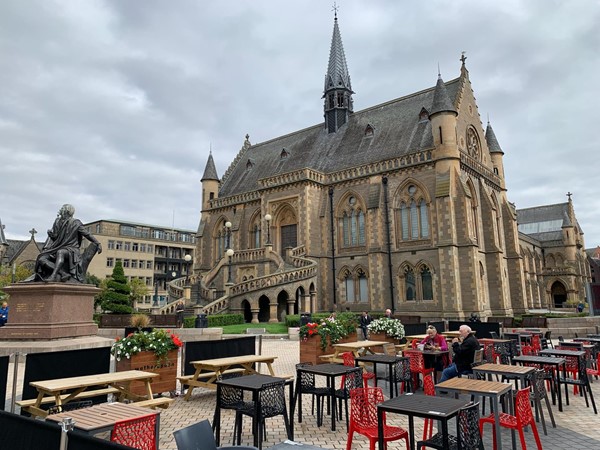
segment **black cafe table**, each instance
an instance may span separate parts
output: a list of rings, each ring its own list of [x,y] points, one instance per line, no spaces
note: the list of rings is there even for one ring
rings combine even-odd
[[[415,440],[414,417],[437,420],[441,422],[441,429],[443,437],[444,448],[450,448],[449,444],[448,421],[457,415],[460,410],[468,405],[471,401],[443,397],[429,396],[421,394],[416,394],[408,393],[403,395],[393,398],[377,405],[378,423],[378,446],[379,450],[384,450],[383,427],[383,414],[395,413],[408,416],[409,422],[409,435],[410,449],[415,450]]]
[[[296,404],[300,415],[302,410],[301,373],[308,373],[326,377],[326,381],[329,392],[328,404],[330,405],[331,421],[331,430],[335,432],[336,424],[336,407],[329,402],[335,402],[335,379],[344,375],[350,370],[355,370],[355,368],[351,366],[345,366],[341,364],[327,363],[328,364],[309,365],[297,367],[296,387],[294,404]],[[301,420],[299,414],[299,423]]]
[[[255,411],[255,415],[252,424],[252,429],[254,441],[253,445],[260,448],[259,437],[262,437],[262,433],[259,429],[258,422],[260,404],[259,399],[259,394],[264,386],[279,381],[285,383],[288,379],[261,374],[253,374],[245,376],[219,380],[216,382],[217,386],[217,401],[214,415],[213,424],[215,428],[215,437],[217,446],[220,446],[220,410],[218,397],[221,395],[221,386],[227,386],[237,388],[244,391],[248,391],[252,393],[252,399],[254,403]],[[293,428],[291,425],[294,419],[288,415],[290,424],[288,439],[293,440]]]
[[[394,397],[394,390],[398,396],[398,392],[395,365],[399,360],[409,360],[408,357],[388,355],[378,354],[372,354],[370,355],[360,356],[354,359],[357,367],[360,362],[373,364],[373,371],[377,374],[377,364],[386,365],[388,366],[388,376],[390,397]],[[377,377],[375,377],[375,386],[377,386]]]

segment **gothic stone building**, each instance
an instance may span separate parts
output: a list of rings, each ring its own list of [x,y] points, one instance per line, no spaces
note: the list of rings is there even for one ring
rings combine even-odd
[[[531,257],[524,260],[517,227],[517,211],[507,198],[502,151],[489,122],[484,132],[464,56],[458,78],[446,82],[438,75],[436,86],[359,111],[353,111],[352,87],[336,17],[324,87],[324,122],[253,146],[248,139],[220,179],[210,154],[202,180],[202,212],[198,230],[194,271],[199,282],[198,299],[209,314],[224,311],[244,313],[248,321],[274,321],[287,313],[326,310],[383,310],[390,307],[396,314],[414,314],[426,318],[462,318],[475,311],[483,317],[491,315],[510,316],[541,304],[545,286],[531,287]]]

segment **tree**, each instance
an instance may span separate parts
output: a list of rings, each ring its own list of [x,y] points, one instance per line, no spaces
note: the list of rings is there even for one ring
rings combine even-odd
[[[0,298],[7,301],[8,297],[7,295],[2,289],[6,286],[12,284],[13,275],[12,274],[12,267],[7,265],[2,265],[0,268]],[[24,280],[31,276],[33,272],[24,265],[17,265],[16,267],[14,279],[15,282],[19,282]]]
[[[102,301],[101,306],[104,311],[120,314],[129,314],[133,312],[133,309],[131,305],[130,292],[131,290],[124,273],[123,267],[121,262],[117,261],[113,270],[112,276],[108,279],[106,284],[107,288],[106,292],[102,296]]]
[[[104,298],[104,294],[105,294],[107,290],[106,279],[101,280],[100,278],[88,272],[87,271],[85,278],[85,283],[93,285],[101,289],[101,292],[94,296],[94,310],[96,310],[101,304]]]
[[[142,279],[137,278],[133,278],[130,282],[130,297],[133,305],[135,305],[143,300],[144,296],[148,295],[150,291],[145,283]]]

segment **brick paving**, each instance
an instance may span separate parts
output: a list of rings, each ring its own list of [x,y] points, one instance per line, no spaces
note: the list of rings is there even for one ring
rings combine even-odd
[[[547,416],[548,436],[543,434],[541,423],[537,424],[544,450],[561,449],[600,449],[600,416],[594,414],[592,408],[587,408],[583,397],[573,396],[571,387],[569,398],[570,406],[564,406],[564,412],[559,412],[557,407],[552,407],[558,428],[552,428]],[[216,391],[200,388],[196,388],[190,400],[186,402],[182,397],[177,397],[171,407],[161,412],[160,448],[164,450],[176,450],[173,431],[204,419],[212,420],[215,404]],[[317,427],[315,418],[311,413],[311,403],[307,395],[307,401],[303,401],[303,422],[299,425],[295,417],[295,441],[331,449],[342,449],[346,447],[347,434],[344,422],[339,421],[335,432],[331,432],[329,418],[325,417],[323,427]],[[299,341],[263,339],[262,354],[278,356],[273,367],[277,374],[292,374],[299,359]],[[282,418],[274,418],[267,421],[267,439],[262,447],[267,448],[287,439]],[[221,445],[232,443],[234,415],[231,411],[223,411],[221,423]],[[243,426],[242,437],[242,444],[252,444],[250,420],[246,419]],[[352,449],[368,449],[368,440],[355,433]],[[388,415],[388,423],[408,428],[407,420],[404,416]],[[485,447],[491,449],[491,427],[487,425],[484,432]],[[502,440],[504,448],[510,449],[511,436],[509,431],[503,431]],[[596,380],[592,385],[596,400],[600,402],[600,381]],[[422,419],[415,418],[416,438],[420,437],[422,432]],[[532,433],[525,432],[527,447],[536,448]],[[388,449],[405,449],[404,441],[389,443]],[[517,437],[517,448],[521,448]]]

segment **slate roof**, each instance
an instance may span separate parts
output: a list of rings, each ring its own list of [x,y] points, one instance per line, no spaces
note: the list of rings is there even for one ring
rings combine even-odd
[[[201,181],[210,180],[214,180],[218,181],[219,179],[217,172],[212,154],[212,152],[210,152],[203,176],[202,175]]]
[[[438,78],[435,89],[434,94],[433,103],[430,112],[431,115],[441,112],[452,112],[457,113],[457,112],[449,96],[446,87],[440,75]]]
[[[492,127],[489,121],[488,121],[486,130],[485,135],[486,140],[490,153],[500,153],[504,154],[499,144]]]
[[[223,197],[258,190],[258,180],[301,169],[309,168],[328,173],[356,166],[392,158],[433,147],[433,139],[429,120],[419,118],[422,107],[431,112],[433,104],[435,87],[428,89],[357,112],[350,115],[348,123],[340,128],[336,133],[328,133],[323,123],[242,149],[226,173],[221,185],[219,196]],[[444,83],[450,99],[454,105],[461,86],[460,78]],[[364,132],[369,124],[375,130],[371,137]],[[283,148],[288,156],[282,158]]]
[[[341,36],[339,29],[337,17],[335,17],[334,23],[334,27],[331,44],[327,75],[325,75],[324,88],[324,93],[330,89],[345,88],[352,91],[351,82],[344,51]]]
[[[545,223],[555,222],[551,228],[542,232],[534,233],[529,233],[525,232],[520,229],[519,231],[532,237],[542,242],[554,241],[558,241],[562,240],[562,227],[573,225],[569,216],[569,204],[566,202],[561,204],[546,205],[522,209],[517,210],[517,222],[519,226],[526,224]],[[579,232],[583,232],[578,223],[576,223]]]

